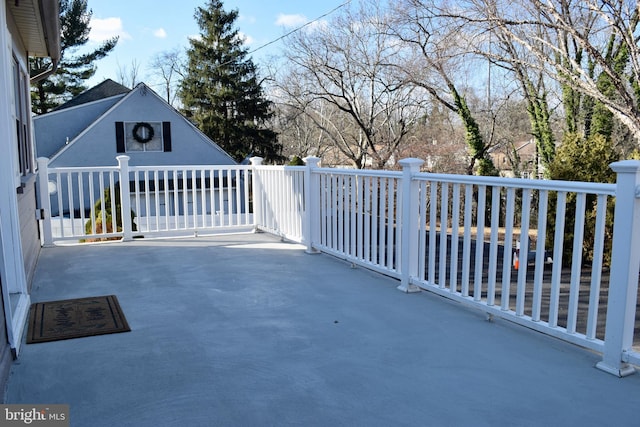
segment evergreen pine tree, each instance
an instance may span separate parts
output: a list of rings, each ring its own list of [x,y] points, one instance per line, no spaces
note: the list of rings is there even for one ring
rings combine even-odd
[[[197,7],[195,17],[200,28],[200,38],[190,40],[190,47],[187,52],[188,62],[185,76],[181,83],[179,92],[183,105],[183,113],[203,132],[234,158],[239,161],[251,155],[263,157],[266,161],[279,162],[284,160],[276,133],[265,126],[267,122],[272,116],[271,102],[265,98],[258,79],[256,67],[250,58],[234,24],[238,16],[237,9],[226,13],[220,0],[209,0],[205,7]]]
[[[32,86],[32,109],[34,113],[43,114],[50,111],[85,90],[84,82],[95,74],[96,70],[95,61],[104,57],[114,49],[118,41],[117,37],[105,41],[97,48],[91,52],[74,55],[75,50],[87,43],[90,30],[90,23],[92,11],[87,9],[87,0],[60,0],[61,56],[57,71],[49,77],[38,82]],[[51,66],[51,58],[30,58],[31,77],[39,74]]]

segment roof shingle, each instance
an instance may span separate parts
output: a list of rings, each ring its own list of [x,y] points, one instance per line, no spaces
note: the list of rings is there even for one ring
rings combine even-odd
[[[106,79],[101,83],[85,91],[63,104],[54,109],[53,111],[57,111],[94,101],[130,92],[130,89],[110,79]]]

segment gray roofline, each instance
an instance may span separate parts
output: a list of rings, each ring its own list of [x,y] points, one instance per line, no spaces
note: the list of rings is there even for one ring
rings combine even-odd
[[[114,99],[115,98],[122,97],[126,95],[125,93],[104,98],[100,99],[73,106],[58,110],[54,110],[46,113],[34,116],[33,119],[36,120],[39,118],[46,117],[60,113],[71,111],[78,108]]]

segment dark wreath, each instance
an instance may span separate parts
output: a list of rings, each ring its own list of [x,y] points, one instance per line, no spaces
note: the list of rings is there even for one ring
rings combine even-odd
[[[153,139],[154,135],[154,131],[152,127],[149,123],[143,122],[139,122],[135,124],[135,125],[132,131],[133,138],[140,143],[146,143]],[[143,128],[147,130],[147,137],[142,137],[139,133],[140,129],[144,129]]]

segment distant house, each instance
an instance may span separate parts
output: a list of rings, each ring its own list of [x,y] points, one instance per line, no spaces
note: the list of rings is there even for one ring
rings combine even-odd
[[[30,97],[30,82],[43,78],[51,74],[60,58],[60,34],[58,1],[40,0],[22,0],[18,1],[2,1],[0,8],[0,108],[0,218],[0,287],[2,303],[0,307],[0,391],[4,389],[12,359],[18,355],[22,334],[30,304],[30,285],[40,248],[36,210],[35,186],[37,165],[34,153]],[[29,73],[28,56],[51,57],[52,67],[33,77]]]
[[[531,139],[511,144],[491,152],[491,157],[495,165],[500,171],[501,176],[508,177],[514,177],[529,178],[533,179],[542,177],[544,173],[544,168],[538,155],[536,143],[534,139]]]
[[[34,119],[35,136],[38,156],[49,158],[49,168],[60,167],[117,166],[116,157],[123,154],[130,156],[130,166],[233,165],[238,163],[143,82],[131,90],[110,80],[106,80],[52,111]],[[62,200],[62,211],[64,215],[70,214],[66,196],[58,199],[54,194],[51,198],[53,216],[60,214],[59,201]],[[166,207],[162,210],[184,210],[181,206]],[[85,193],[85,202],[81,205],[89,208],[89,195]],[[65,191],[54,184],[51,192]],[[100,194],[93,194],[95,199]]]

